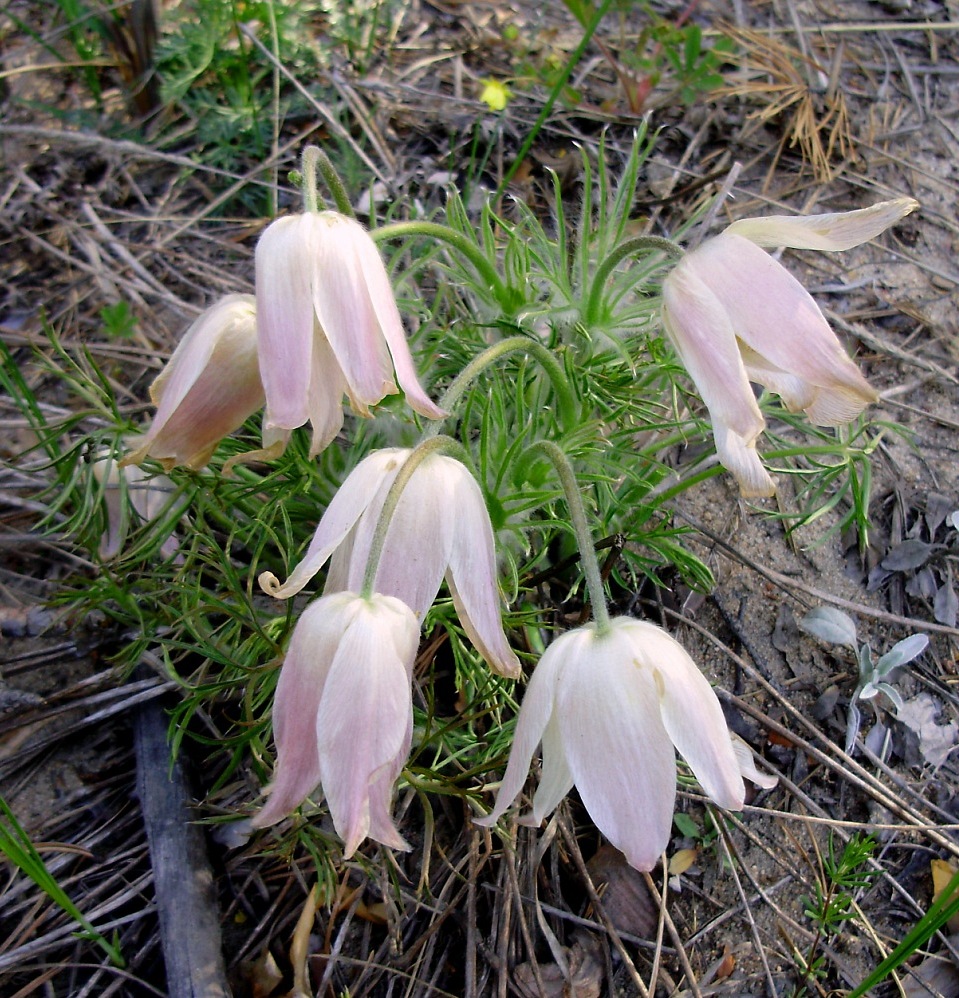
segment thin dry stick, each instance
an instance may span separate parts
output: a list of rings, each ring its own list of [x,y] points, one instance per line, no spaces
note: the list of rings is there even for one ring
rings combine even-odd
[[[506,873],[502,864],[499,871],[500,889],[498,896],[501,900],[498,909],[499,924],[496,942],[496,954],[498,958],[497,977],[497,998],[507,998],[508,986],[508,961],[509,933],[514,894],[504,889],[502,883]]]
[[[477,981],[476,976],[477,967],[476,952],[476,884],[478,873],[478,856],[479,830],[470,825],[468,853],[469,865],[466,904],[466,913],[467,935],[465,965],[465,998],[475,998]]]
[[[559,826],[560,831],[588,894],[591,903],[606,932],[623,961],[635,986],[643,998],[650,998],[650,994],[623,942],[616,928],[606,912],[599,894],[591,878],[575,837],[563,821]]]
[[[540,994],[547,994],[536,957],[533,940],[522,904],[518,904],[516,908],[521,933],[537,987]],[[516,897],[522,899],[522,895],[520,891],[515,863],[516,831],[516,824],[512,822],[509,842],[505,840],[503,854],[511,889]]]
[[[777,998],[777,989],[766,956],[764,947],[741,881],[737,871],[737,865],[733,858],[727,839],[728,831],[724,822],[720,820],[713,813],[713,822],[720,832],[720,839],[728,864],[728,869],[733,878],[737,892],[741,898],[743,913],[749,925],[757,953],[763,966],[770,998]]]
[[[694,998],[702,998],[702,994],[681,938],[669,912],[666,897],[666,882],[661,895],[651,876],[647,871],[643,875],[650,895],[656,899],[681,963],[691,992]],[[667,863],[665,853],[662,858],[665,877],[667,868]]]
[[[650,984],[649,988],[651,993],[655,994],[660,967],[663,940],[665,928],[665,905],[660,904],[657,922],[657,929],[656,944],[654,952],[652,968],[650,972]],[[664,878],[668,878],[668,867],[664,860],[663,868]]]

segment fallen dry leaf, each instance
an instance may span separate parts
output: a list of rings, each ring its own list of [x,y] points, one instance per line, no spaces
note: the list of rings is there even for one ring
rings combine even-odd
[[[658,910],[648,891],[644,878],[626,862],[625,856],[611,845],[603,845],[587,863],[588,872],[602,899],[603,908],[616,930],[639,938],[652,939],[658,920]]]
[[[906,703],[897,711],[896,719],[915,733],[919,741],[919,750],[924,760],[932,766],[937,768],[942,765],[949,754],[956,746],[959,735],[959,726],[954,722],[943,724],[936,723],[941,704],[930,693],[922,693]]]

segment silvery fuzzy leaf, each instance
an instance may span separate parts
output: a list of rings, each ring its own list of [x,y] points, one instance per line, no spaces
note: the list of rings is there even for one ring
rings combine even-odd
[[[953,497],[930,491],[926,500],[926,509],[924,517],[930,537],[934,535],[936,530],[941,526],[952,510]]]
[[[953,720],[944,725],[938,723],[938,716],[941,704],[929,693],[922,693],[908,702],[897,712],[897,720],[918,735],[919,745],[924,760],[934,767],[940,767],[955,746],[959,737],[959,726]]]
[[[953,627],[957,625],[957,616],[959,616],[959,600],[953,587],[950,582],[946,582],[937,590],[934,601],[934,615],[937,622]]]
[[[851,617],[842,611],[830,606],[814,608],[799,621],[799,627],[805,632],[829,644],[835,644],[848,647],[855,651],[857,647],[857,639],[856,626]]]
[[[955,510],[946,518],[949,523],[959,532],[959,510]]]
[[[931,599],[937,591],[937,582],[935,572],[927,565],[920,568],[907,582],[905,588],[908,595]]]
[[[888,683],[883,682],[878,684],[877,688],[877,692],[882,692],[893,704],[898,712],[903,706],[903,699],[897,690]]]
[[[881,568],[891,571],[902,571],[913,570],[923,565],[928,559],[932,549],[930,545],[922,541],[914,539],[908,539],[897,545],[888,552],[881,562]]]
[[[858,699],[868,700],[874,698],[880,691],[878,684],[872,681],[869,681],[858,687]]]
[[[880,658],[875,667],[875,672],[881,676],[886,676],[893,670],[912,661],[922,653],[928,645],[929,641],[928,636],[924,634],[914,634],[900,641]]]

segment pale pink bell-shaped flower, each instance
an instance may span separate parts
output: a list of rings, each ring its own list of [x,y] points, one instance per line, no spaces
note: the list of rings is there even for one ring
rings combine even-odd
[[[367,836],[393,849],[409,848],[391,820],[392,786],[406,761],[412,740],[411,676],[419,639],[419,627],[410,609],[398,599],[377,594],[368,599],[343,591],[312,602],[296,622],[278,682],[273,709],[273,724],[277,755],[276,771],[266,806],[251,820],[254,827],[269,827],[294,810],[320,784],[335,828],[344,843],[344,854],[348,859]]]
[[[167,470],[179,464],[197,471],[207,464],[219,442],[239,427],[264,404],[264,396],[258,369],[255,298],[251,295],[233,294],[225,297],[205,311],[188,329],[166,365],[151,385],[150,394],[157,411],[149,430],[138,442],[138,447],[123,458],[122,465],[139,464],[148,457],[155,459]]]
[[[130,527],[139,525],[137,518],[142,522],[152,521],[165,511],[178,491],[174,483],[164,475],[149,475],[138,467],[121,467],[112,456],[102,456],[93,463],[92,472],[100,486],[106,511],[106,529],[101,538],[98,551],[99,557],[105,561],[118,557]],[[172,532],[162,543],[159,554],[168,559],[176,554],[180,543]],[[131,507],[133,515],[131,524]]]
[[[575,785],[594,824],[638,871],[651,870],[668,844],[676,795],[675,746],[686,760],[707,795],[724,808],[737,811],[743,807],[745,790],[741,768],[717,696],[687,653],[668,633],[653,624],[621,616],[610,621],[610,630],[601,635],[593,623],[561,635],[548,648],[533,673],[522,703],[509,760],[492,813],[477,822],[489,827],[502,816],[523,788],[536,747],[542,742],[542,775],[533,799],[532,820],[538,824]]]
[[[403,600],[421,623],[445,577],[461,624],[476,648],[495,672],[515,679],[520,673],[519,662],[507,643],[502,627],[492,527],[480,487],[466,467],[455,459],[434,452],[421,461],[405,487],[391,519],[373,588],[378,592]],[[299,592],[332,556],[325,592],[361,589],[373,535],[389,489],[411,451],[404,449],[383,449],[370,454],[348,475],[323,515],[307,552],[284,584],[268,571],[258,577],[262,589],[277,598],[287,598]]]
[[[255,249],[260,368],[266,395],[266,429],[286,433],[310,420],[313,428],[311,455],[317,454],[331,442],[343,424],[342,398],[346,394],[357,414],[369,416],[369,407],[397,390],[393,370],[412,408],[426,417],[441,418],[446,414],[433,403],[419,384],[389,278],[375,243],[359,223],[336,212],[323,210],[276,219],[263,233]]]
[[[901,198],[857,211],[801,217],[776,216],[740,220],[684,257],[663,282],[663,322],[668,335],[710,412],[719,461],[734,475],[744,496],[769,496],[776,490],[755,449],[765,423],[748,382],[754,381],[779,394],[789,411],[804,410],[812,423],[829,427],[850,421],[879,396],[849,358],[812,297],[790,273],[760,247],[783,247],[842,251],[874,237],[919,206],[913,199]]]

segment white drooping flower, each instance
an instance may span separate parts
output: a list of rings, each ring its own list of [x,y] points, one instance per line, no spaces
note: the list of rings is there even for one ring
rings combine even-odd
[[[258,367],[255,299],[252,295],[234,294],[225,297],[208,309],[190,326],[167,363],[151,386],[150,393],[157,410],[148,432],[138,440],[136,448],[122,458],[122,465],[137,465],[149,457],[159,461],[167,471],[178,464],[197,471],[207,464],[221,439],[236,430],[264,404],[264,395]]]
[[[397,390],[394,374],[413,409],[431,419],[445,416],[420,387],[387,271],[375,243],[359,223],[337,212],[325,211],[288,216],[274,221],[261,235],[255,253],[260,367],[266,399],[265,430],[287,436],[295,428],[311,421],[313,432],[311,454],[317,454],[329,444],[342,426],[344,394],[359,415],[369,415],[369,408]]]
[[[532,820],[538,825],[575,785],[593,823],[638,871],[652,870],[668,843],[676,798],[675,750],[679,750],[708,796],[724,809],[740,810],[746,793],[742,777],[753,773],[751,756],[741,764],[715,693],[683,647],[661,628],[641,620],[614,617],[604,634],[593,623],[561,635],[547,649],[533,673],[522,703],[509,760],[493,811],[477,823],[489,827],[501,817],[523,789],[535,749],[542,743],[542,775],[533,799]]]
[[[410,609],[399,600],[375,593],[370,599],[342,591],[310,603],[296,623],[280,673],[273,707],[273,722],[277,754],[276,770],[266,806],[252,819],[253,827],[269,827],[294,810],[318,785],[322,787],[337,834],[344,840],[344,855],[349,858],[367,836],[393,849],[408,849],[391,818],[392,787],[409,754],[412,736],[412,672],[419,639],[419,627]]]
[[[756,451],[756,441],[766,425],[748,382],[754,381],[779,394],[788,410],[804,410],[813,424],[831,426],[848,422],[879,397],[843,348],[813,298],[785,268],[761,248],[774,246],[831,251],[845,250],[874,237],[919,206],[913,199],[901,198],[858,211],[800,217],[776,216],[739,220],[685,256],[664,280],[662,313],[665,330],[710,412],[719,462],[734,475],[744,496],[769,496],[776,490]]]

